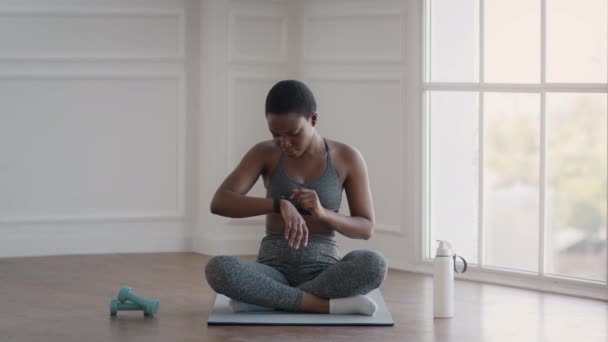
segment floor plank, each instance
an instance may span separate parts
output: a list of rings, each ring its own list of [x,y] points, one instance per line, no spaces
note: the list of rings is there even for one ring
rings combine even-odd
[[[456,281],[455,317],[451,319],[432,319],[432,278],[428,275],[392,270],[381,287],[386,302],[395,322],[395,327],[331,327],[207,326],[206,321],[216,295],[203,278],[203,268],[210,257],[193,253],[154,253],[150,254],[127,254],[9,258],[0,259],[0,341],[179,341],[326,341],[500,341],[608,341],[608,303],[599,301],[460,280]],[[114,298],[122,285],[128,285],[140,296],[160,299],[161,305],[156,318],[144,318],[140,312],[120,312],[117,318],[109,316],[109,300]],[[255,256],[240,256],[253,261]]]

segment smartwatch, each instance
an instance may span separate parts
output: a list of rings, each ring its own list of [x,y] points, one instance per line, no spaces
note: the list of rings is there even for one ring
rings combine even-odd
[[[280,202],[283,197],[283,196],[279,197],[274,197],[273,202],[273,206],[275,214],[276,213],[281,213],[280,206]]]

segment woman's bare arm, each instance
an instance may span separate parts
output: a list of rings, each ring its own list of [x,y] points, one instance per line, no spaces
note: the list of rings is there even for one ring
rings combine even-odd
[[[361,153],[353,147],[347,146],[344,155],[345,162],[349,171],[346,179],[344,185],[347,198],[349,204],[350,216],[344,215],[328,210],[324,210],[321,216],[321,220],[331,225],[333,229],[348,237],[356,239],[370,239],[373,235],[375,219],[373,203],[369,183],[367,167],[364,159]]]
[[[273,207],[273,199],[267,198],[260,198],[245,196],[256,182],[263,171],[265,166],[265,157],[268,153],[267,149],[262,143],[258,143],[247,152],[233,172],[229,175],[219,187],[215,193],[210,206],[210,211],[214,214],[234,218],[239,218],[255,216],[267,214],[274,212]]]

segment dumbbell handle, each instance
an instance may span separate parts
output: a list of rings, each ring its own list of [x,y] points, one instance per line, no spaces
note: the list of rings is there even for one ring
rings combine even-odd
[[[117,310],[120,311],[142,311],[145,309],[142,307],[134,303],[119,303],[121,302],[117,303]]]
[[[110,303],[110,312],[111,316],[116,316],[119,310],[120,311],[142,311],[144,312],[144,316],[151,316],[151,315],[145,312],[144,308],[136,304],[132,303],[121,303],[116,299],[112,299]]]
[[[118,300],[123,304],[128,300],[138,305],[143,308],[144,308],[148,305],[149,301],[149,300],[139,296],[135,294],[131,291],[129,291],[123,296],[125,297],[119,296]]]
[[[147,299],[136,295],[132,292],[130,288],[125,286],[120,291],[118,296],[118,300],[122,303],[126,302],[128,300],[140,306],[144,311],[146,313],[154,316],[159,306],[159,301],[156,299]]]

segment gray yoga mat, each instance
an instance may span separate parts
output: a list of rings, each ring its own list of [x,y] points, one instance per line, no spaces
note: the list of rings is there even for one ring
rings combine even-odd
[[[378,306],[378,309],[374,316],[356,315],[343,315],[304,313],[294,313],[276,310],[275,311],[245,312],[234,313],[229,305],[229,298],[221,294],[217,294],[212,313],[208,319],[207,325],[283,325],[306,326],[395,326],[392,317],[385,303],[382,295],[379,289],[375,289],[367,294]]]

